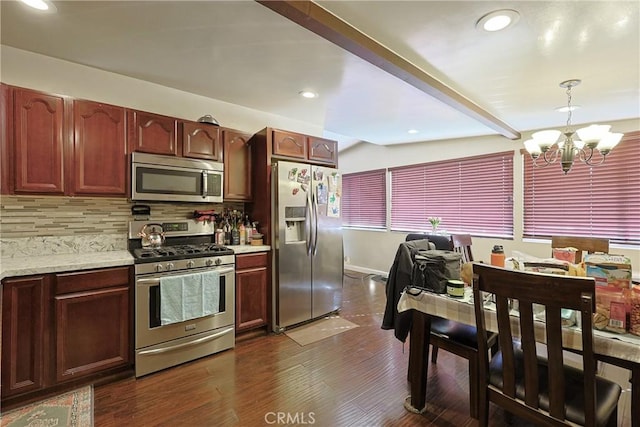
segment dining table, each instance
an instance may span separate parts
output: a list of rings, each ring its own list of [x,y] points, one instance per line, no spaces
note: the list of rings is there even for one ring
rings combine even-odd
[[[425,409],[428,366],[427,360],[429,346],[431,317],[435,316],[474,326],[476,322],[472,289],[466,286],[463,298],[450,297],[446,294],[439,294],[408,286],[402,293],[398,302],[397,309],[400,313],[408,311],[412,312],[412,319],[409,337],[410,342],[408,379],[410,383],[410,397],[405,403],[405,407],[412,412],[420,413]],[[631,397],[631,427],[640,427],[640,337],[630,334],[619,334],[594,329],[594,338],[593,343],[595,356],[598,361],[621,367],[630,371]],[[581,349],[580,326],[573,325],[563,328],[563,345],[566,350],[579,352]],[[498,332],[496,314],[490,308],[485,311],[486,328],[491,331]],[[536,341],[545,344],[545,331],[544,320],[540,319],[535,326]],[[512,309],[512,322],[514,337],[518,332],[518,319],[517,306]],[[491,305],[489,300],[484,304]]]

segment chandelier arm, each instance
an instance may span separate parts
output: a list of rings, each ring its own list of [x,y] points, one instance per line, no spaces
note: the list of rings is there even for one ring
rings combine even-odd
[[[606,155],[602,154],[600,159],[599,162],[596,163],[592,161],[593,153],[592,154],[588,159],[584,160],[583,159],[584,163],[590,166],[598,166],[604,163],[605,161]]]
[[[542,157],[546,164],[547,165],[554,163],[555,163],[558,157],[558,152],[561,151],[557,149],[555,150],[551,150],[545,151],[541,157]]]

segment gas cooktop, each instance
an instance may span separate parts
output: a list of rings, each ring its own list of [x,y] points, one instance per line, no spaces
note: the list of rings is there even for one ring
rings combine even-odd
[[[187,244],[167,246],[141,248],[133,249],[133,253],[136,263],[164,261],[215,256],[230,255],[234,254],[233,250],[224,246],[208,243],[200,244]]]

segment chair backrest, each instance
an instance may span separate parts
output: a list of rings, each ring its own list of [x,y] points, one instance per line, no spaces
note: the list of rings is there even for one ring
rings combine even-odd
[[[419,240],[426,239],[435,244],[435,249],[440,250],[453,250],[452,242],[449,235],[428,234],[416,233],[411,233],[406,236],[405,241]]]
[[[582,251],[586,251],[588,253],[600,252],[607,253],[609,252],[609,240],[605,238],[579,237],[574,236],[552,236],[552,241],[551,248],[560,248],[573,247],[579,250],[576,255],[576,263],[580,263],[582,260]]]
[[[473,263],[474,279],[473,289],[478,339],[480,393],[488,393],[492,401],[499,400],[502,407],[519,416],[539,416],[531,413],[537,413],[565,420],[565,376],[563,357],[561,308],[577,310],[577,316],[581,314],[582,328],[581,334],[583,355],[585,418],[587,425],[595,421],[595,361],[593,350],[592,314],[595,306],[595,282],[594,278],[550,275],[504,269],[484,264]],[[499,340],[503,361],[503,386],[501,390],[488,384],[489,366],[485,309],[482,291],[495,295]],[[546,348],[548,363],[548,378],[540,381],[548,381],[549,399],[549,412],[541,409],[538,397],[539,383],[536,341],[534,331],[534,315],[533,304],[545,305],[546,325]],[[512,321],[519,326],[522,356],[517,360],[523,360],[524,384],[524,400],[516,399],[516,354],[513,343]],[[509,315],[510,302],[518,301],[520,315],[518,319]]]
[[[467,234],[451,234],[451,241],[453,248],[453,250],[462,254],[461,262],[464,263],[473,261],[473,257],[471,249],[472,241],[471,235]]]

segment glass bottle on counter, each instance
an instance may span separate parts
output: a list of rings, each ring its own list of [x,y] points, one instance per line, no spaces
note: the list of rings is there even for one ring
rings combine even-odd
[[[238,211],[234,210],[232,216],[231,243],[231,245],[239,245],[240,243],[240,236],[237,221],[237,212]]]
[[[227,218],[226,216],[225,221],[223,228],[224,234],[224,244],[226,245],[230,245],[231,243],[231,227],[229,223],[228,216]]]
[[[246,243],[246,228],[244,223],[242,219],[240,219],[239,224],[239,244],[241,245],[245,245]]]
[[[252,238],[253,230],[252,225],[249,219],[249,215],[246,215],[245,218],[246,239],[246,244],[250,246]]]

